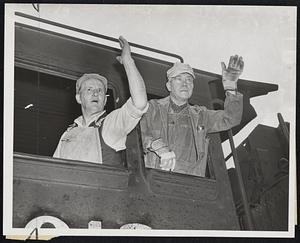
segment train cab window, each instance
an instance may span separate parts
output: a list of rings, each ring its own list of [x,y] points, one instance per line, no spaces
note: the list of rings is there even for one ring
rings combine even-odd
[[[81,109],[75,99],[75,81],[70,79],[35,71],[30,70],[15,66],[14,104],[14,151],[38,155],[52,156],[59,141],[60,137],[67,128],[77,117],[81,115]],[[107,101],[105,109],[108,113],[115,108],[114,89],[108,89],[107,94]]]

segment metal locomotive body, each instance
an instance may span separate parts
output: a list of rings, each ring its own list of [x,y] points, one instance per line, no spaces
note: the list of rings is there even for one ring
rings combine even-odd
[[[42,216],[55,216],[71,228],[88,228],[89,222],[96,221],[101,223],[101,228],[120,228],[126,224],[137,223],[156,229],[236,230],[249,229],[244,209],[245,205],[241,204],[240,188],[236,186],[235,172],[230,171],[228,176],[221,144],[229,135],[225,133],[210,135],[209,157],[206,178],[145,168],[139,127],[135,128],[127,138],[127,149],[123,152],[124,164],[122,168],[79,161],[64,160],[51,158],[60,136],[66,128],[80,113],[79,107],[75,104],[75,81],[82,73],[91,72],[101,73],[109,79],[107,111],[118,108],[125,102],[129,95],[125,72],[114,58],[120,53],[118,49],[26,25],[18,22],[15,27],[15,86],[14,131],[13,182],[13,228],[24,228],[30,221]],[[267,192],[257,195],[255,207],[250,203],[250,209],[255,230],[287,230],[287,201],[288,185],[286,181],[287,170],[282,174],[276,176],[277,184],[270,178],[266,179],[274,190],[278,184],[282,193],[277,197],[286,204],[280,204],[284,211],[284,216],[277,216],[277,224],[271,224],[272,218],[259,225],[268,208],[258,204],[265,199]],[[145,81],[149,99],[167,96],[167,92],[164,87],[165,72],[173,63],[138,54],[132,54]],[[204,105],[211,109],[221,109],[224,93],[220,75],[210,73],[195,69],[196,77],[194,91],[191,103]],[[271,137],[263,141],[259,148],[254,147],[265,160],[260,160],[260,164],[271,163],[288,163],[288,154],[285,149],[279,151],[276,147],[282,148],[288,146],[288,141],[281,143],[285,138],[276,132],[278,128],[259,128],[258,140],[269,132]],[[277,85],[248,81],[239,79],[238,88],[244,95],[244,111],[241,125],[232,130],[234,135],[257,116],[250,102],[250,98],[277,90]],[[241,164],[243,178],[245,183],[247,178],[246,160],[258,161],[252,154],[253,148],[248,148],[247,154],[242,150],[246,147],[239,146],[236,151]],[[245,190],[250,200],[251,185],[246,183]],[[277,149],[277,156],[268,157],[268,152]],[[29,104],[33,104],[31,108],[23,109]],[[265,210],[257,211],[258,205]],[[268,176],[266,171],[260,178]],[[45,227],[53,227],[50,222]],[[269,193],[271,202],[273,193]],[[269,190],[266,185],[263,190]]]

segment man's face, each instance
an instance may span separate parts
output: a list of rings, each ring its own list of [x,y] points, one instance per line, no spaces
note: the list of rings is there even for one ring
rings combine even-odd
[[[104,84],[100,81],[96,79],[90,79],[84,82],[83,82],[79,91],[79,94],[76,94],[76,99],[78,103],[82,105],[82,111],[90,115],[103,111],[106,101],[106,92]]]
[[[186,103],[191,96],[193,91],[194,83],[193,84],[194,79],[193,78],[190,74],[186,73],[182,73],[173,78],[170,79],[166,84],[171,96],[178,104],[182,104]]]

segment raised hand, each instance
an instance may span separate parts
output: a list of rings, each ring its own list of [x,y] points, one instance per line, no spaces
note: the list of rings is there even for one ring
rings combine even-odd
[[[122,50],[121,56],[117,56],[116,59],[122,64],[124,64],[125,61],[130,60],[131,60],[131,52],[129,44],[127,40],[122,36],[120,36],[119,39],[119,43]]]
[[[240,75],[242,74],[244,66],[243,58],[240,56],[240,57],[237,55],[230,57],[229,63],[227,69],[224,62],[221,63],[222,71],[222,78],[224,89],[227,90],[236,89],[237,85],[237,80],[238,80]]]

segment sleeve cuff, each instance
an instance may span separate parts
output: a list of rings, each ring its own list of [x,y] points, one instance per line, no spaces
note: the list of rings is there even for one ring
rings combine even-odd
[[[243,94],[239,93],[241,92],[235,91],[231,92],[231,90],[226,90],[226,96],[234,97],[239,98],[243,96]]]
[[[139,110],[138,107],[137,109],[133,103],[131,96],[127,101],[126,104],[125,104],[128,111],[130,115],[131,116],[136,119],[137,119],[141,118],[143,114],[147,112],[149,105],[148,101],[146,106],[143,110]]]

